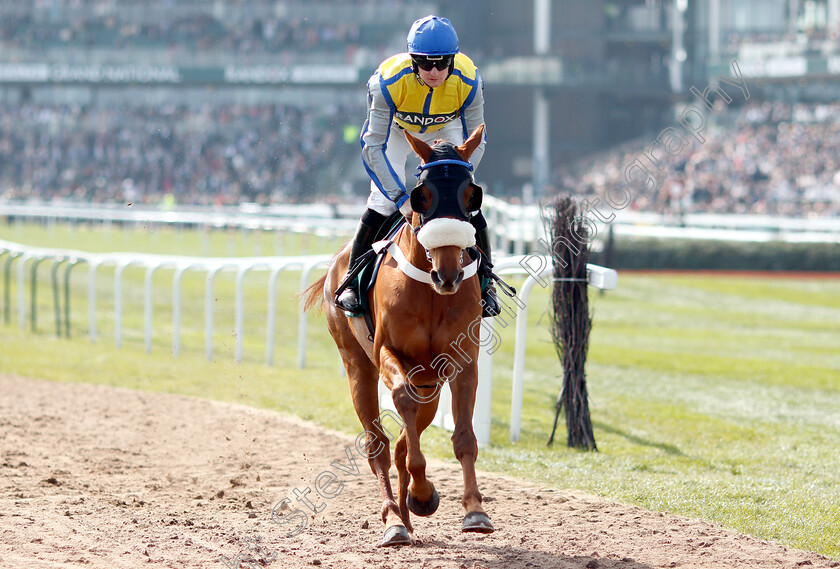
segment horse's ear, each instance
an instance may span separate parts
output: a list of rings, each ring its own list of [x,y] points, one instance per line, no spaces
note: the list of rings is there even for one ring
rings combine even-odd
[[[415,152],[421,159],[424,163],[429,161],[433,151],[431,147],[423,141],[412,136],[408,131],[404,131],[405,137]]]
[[[455,147],[458,153],[464,161],[468,161],[477,147],[479,146],[483,139],[483,135],[485,128],[485,124],[482,123],[475,129],[467,140],[461,146]]]

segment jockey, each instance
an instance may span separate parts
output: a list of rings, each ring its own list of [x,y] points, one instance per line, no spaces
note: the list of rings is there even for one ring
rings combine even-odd
[[[387,218],[398,209],[406,216],[410,216],[412,212],[404,174],[406,162],[412,151],[403,133],[405,129],[431,146],[435,140],[445,140],[459,146],[476,127],[484,123],[483,82],[473,61],[460,51],[457,33],[448,19],[430,15],[414,22],[407,36],[407,52],[395,55],[383,61],[368,82],[368,115],[361,134],[363,164],[372,180],[370,194],[351,248],[348,272],[371,246],[376,234]],[[486,275],[492,268],[490,247],[486,221],[480,210],[472,213],[471,222],[476,231],[476,245],[482,252],[481,275]],[[336,300],[338,307],[357,315],[361,310],[358,287],[352,281]],[[491,280],[482,295],[484,317],[498,315],[501,309]],[[471,156],[472,164],[477,167],[484,153],[486,139],[482,141]]]

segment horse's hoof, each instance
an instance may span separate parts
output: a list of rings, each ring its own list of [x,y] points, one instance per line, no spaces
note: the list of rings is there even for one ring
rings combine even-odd
[[[405,526],[401,525],[393,525],[385,531],[384,538],[379,547],[389,547],[396,546],[411,545],[412,543],[411,539]]]
[[[416,515],[425,517],[433,514],[438,509],[439,503],[439,495],[436,489],[433,488],[433,493],[431,497],[428,501],[422,502],[416,499],[409,493],[407,499],[407,504],[410,511]]]
[[[495,528],[486,513],[482,512],[473,512],[464,517],[462,525],[462,532],[493,533]]]

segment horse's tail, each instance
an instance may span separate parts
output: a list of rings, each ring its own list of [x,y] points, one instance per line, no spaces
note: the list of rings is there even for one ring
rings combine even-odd
[[[304,303],[304,311],[307,311],[316,306],[322,309],[323,301],[323,291],[327,277],[327,274],[324,275],[303,291],[300,296]]]

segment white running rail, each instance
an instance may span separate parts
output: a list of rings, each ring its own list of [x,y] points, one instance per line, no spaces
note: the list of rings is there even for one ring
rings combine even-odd
[[[235,305],[235,360],[240,363],[243,358],[244,320],[245,309],[244,278],[249,271],[269,272],[266,340],[266,364],[272,366],[277,325],[275,313],[277,280],[282,271],[301,271],[301,287],[307,286],[312,270],[328,267],[330,255],[310,256],[230,258],[208,257],[193,257],[131,253],[91,253],[79,251],[30,247],[0,240],[0,269],[4,266],[8,275],[13,262],[17,262],[18,323],[21,329],[26,329],[27,311],[26,263],[34,264],[49,260],[55,267],[65,262],[73,263],[68,268],[84,262],[88,267],[88,334],[91,341],[97,341],[97,273],[104,266],[114,266],[114,344],[121,348],[123,337],[123,301],[122,283],[124,270],[131,266],[145,268],[144,291],[144,340],[146,352],[151,352],[153,329],[152,325],[153,309],[153,274],[160,269],[174,269],[172,289],[172,317],[173,327],[172,350],[174,355],[180,355],[181,285],[184,274],[190,271],[205,272],[205,355],[209,362],[213,356],[213,309],[214,303],[213,286],[215,277],[223,271],[236,273]],[[306,326],[304,321],[298,327],[303,336],[298,343],[300,367],[304,362]],[[34,295],[36,274],[34,268],[30,265],[30,298]]]
[[[0,240],[0,268],[10,272],[12,263],[17,262],[18,321],[21,329],[26,329],[26,267],[29,262],[32,279],[36,278],[37,262],[52,261],[54,270],[62,263],[69,262],[68,269],[79,263],[88,264],[89,336],[91,341],[97,341],[96,314],[97,295],[96,274],[104,266],[114,266],[114,342],[119,348],[122,344],[123,324],[122,274],[128,266],[145,267],[144,292],[144,337],[146,353],[150,352],[152,343],[152,277],[158,269],[174,269],[172,289],[173,353],[177,357],[180,352],[181,282],[186,271],[205,272],[205,354],[208,361],[213,359],[213,286],[215,277],[222,271],[236,272],[235,311],[235,361],[242,362],[245,315],[244,278],[249,271],[269,272],[265,362],[272,366],[277,322],[275,317],[277,280],[283,270],[300,270],[300,291],[309,285],[313,271],[328,267],[330,256],[228,258],[190,257],[128,253],[109,253],[97,254],[68,250],[35,248]],[[528,275],[514,299],[499,295],[508,316],[516,318],[510,425],[510,441],[516,442],[520,440],[527,328],[528,300],[535,286],[548,286],[553,267],[550,257],[534,255],[501,258],[494,266],[499,275]],[[479,444],[483,446],[490,443],[493,340],[496,318],[482,320],[479,339],[479,383],[473,422]],[[587,284],[603,289],[614,289],[617,284],[617,273],[613,270],[590,264],[587,268]],[[447,384],[442,391],[438,412],[432,424],[452,430],[454,424],[450,408],[451,396]],[[300,302],[298,318],[298,367],[304,369],[306,362],[307,317]],[[380,403],[382,407],[394,409],[389,392],[380,382]],[[29,291],[34,295],[33,282]]]

